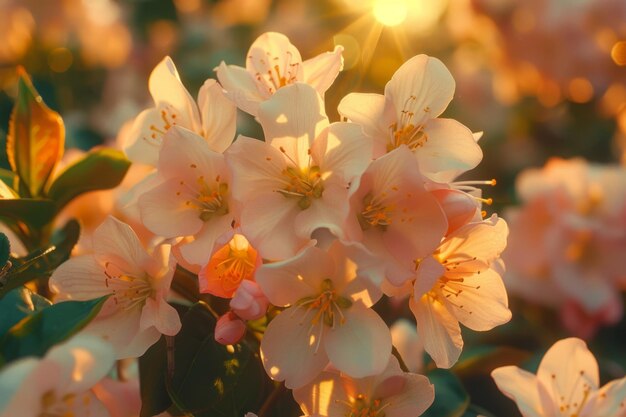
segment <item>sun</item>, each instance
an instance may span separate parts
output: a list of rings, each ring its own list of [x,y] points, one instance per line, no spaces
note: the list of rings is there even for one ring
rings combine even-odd
[[[396,26],[402,23],[406,20],[408,14],[409,8],[406,0],[374,0],[373,5],[372,12],[377,21],[386,26],[391,27]]]

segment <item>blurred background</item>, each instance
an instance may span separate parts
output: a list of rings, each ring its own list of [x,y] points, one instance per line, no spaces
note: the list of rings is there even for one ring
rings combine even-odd
[[[344,69],[326,95],[327,112],[332,121],[338,120],[337,103],[349,92],[382,93],[386,83],[405,60],[422,52],[444,61],[456,80],[456,95],[443,116],[456,119],[474,131],[482,131],[483,162],[465,177],[473,179],[497,179],[497,185],[484,191],[495,203],[487,210],[502,213],[521,202],[515,184],[517,175],[528,167],[541,167],[552,157],[583,157],[589,162],[618,165],[626,162],[626,1],[620,0],[129,0],[0,0],[0,141],[5,138],[16,90],[16,68],[24,66],[46,103],[63,116],[67,130],[66,147],[86,150],[101,144],[114,144],[120,127],[152,103],[147,87],[150,71],[166,54],[172,57],[188,90],[194,96],[206,78],[215,78],[214,68],[222,62],[244,66],[248,46],[264,31],[278,31],[287,35],[305,60],[341,44],[344,48]],[[541,351],[559,337],[574,333],[564,329],[555,313],[512,296],[514,322],[484,336],[467,336],[468,345],[485,343],[513,345]],[[620,309],[618,318],[596,336],[595,330],[586,336],[593,339],[608,379],[623,375],[626,366],[624,321]],[[248,115],[240,112],[239,133],[260,137],[260,129]],[[515,407],[505,401],[491,410],[499,415],[515,416]],[[626,263],[620,259],[617,288],[624,297]],[[472,395],[485,405],[492,391],[481,392],[466,385]],[[8,167],[5,150],[0,146],[0,166]],[[626,209],[620,205],[620,219],[626,219]],[[626,221],[617,225],[621,230],[626,237]],[[626,196],[625,184],[614,190]]]

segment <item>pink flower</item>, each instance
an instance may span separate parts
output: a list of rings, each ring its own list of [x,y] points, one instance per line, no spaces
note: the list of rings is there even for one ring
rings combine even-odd
[[[449,368],[457,361],[463,346],[459,322],[475,331],[485,331],[509,321],[511,316],[508,304],[506,291],[499,273],[491,267],[505,247],[508,230],[506,223],[494,215],[486,221],[468,224],[458,229],[444,240],[432,256],[421,260],[418,265],[413,293],[409,305],[416,319],[419,337],[424,343],[424,347],[439,367]]]
[[[582,340],[575,338],[569,338],[558,341],[547,351],[540,364],[536,376],[515,366],[507,366],[495,369],[491,374],[500,390],[508,397],[514,400],[524,417],[566,416],[587,417],[597,417],[601,416],[622,417],[626,416],[626,378],[612,381],[600,388],[598,366],[594,357]]]
[[[230,345],[235,344],[241,340],[245,334],[246,330],[246,325],[237,315],[232,312],[228,312],[219,318],[216,324],[214,337],[216,341],[224,345]]]
[[[268,99],[280,89],[291,84],[299,82],[308,84],[315,88],[319,94],[323,95],[330,86],[343,66],[343,60],[341,54],[344,48],[337,46],[333,52],[326,52],[303,62],[299,52],[285,35],[273,32],[266,32],[257,38],[248,51],[246,62],[246,68],[226,64],[222,62],[216,70],[218,79],[226,91],[226,95],[242,110],[255,116],[259,115],[259,104]]]
[[[423,362],[424,344],[418,335],[416,331],[415,325],[403,318],[398,320],[390,327],[390,331],[393,345],[397,350],[409,371],[411,372],[418,373],[423,371]]]
[[[202,137],[213,151],[221,153],[229,146],[234,137],[236,129],[236,107],[225,97],[219,84],[214,80],[208,79],[200,89],[197,104],[183,85],[173,61],[167,56],[153,70],[149,80],[149,89],[156,107],[145,110],[137,116],[130,128],[124,131],[120,142],[124,143],[125,151],[131,161],[156,166],[164,135],[174,126],[183,127],[196,133]]]
[[[2,387],[0,399],[0,417],[82,416],[109,417],[108,411],[90,389],[110,371],[115,361],[114,351],[110,345],[95,336],[79,335],[67,342],[54,347],[42,358],[29,357],[20,359],[4,367],[0,373],[0,386]]]
[[[310,383],[303,387],[294,390],[294,397],[301,407],[306,416],[325,417],[363,416],[416,417],[422,414],[434,401],[434,388],[425,376],[402,372],[396,358],[391,356],[386,367],[380,374],[362,378],[352,378],[334,369],[327,369]]]
[[[362,126],[365,134],[374,141],[374,157],[378,157],[405,144],[414,154],[419,163],[420,171],[432,180],[447,182],[461,173],[473,168],[482,160],[482,152],[470,130],[455,120],[438,117],[445,109],[453,97],[455,86],[454,79],[442,62],[435,58],[424,55],[417,55],[406,62],[399,68],[385,87],[385,95],[356,93],[349,94],[340,102],[338,110],[343,117]]]
[[[269,302],[255,281],[246,280],[241,282],[230,303],[230,307],[236,315],[245,320],[255,320],[264,316],[267,310]]]
[[[219,238],[232,232],[232,224],[235,219],[235,206],[230,197],[230,174],[223,155],[210,149],[202,138],[187,129],[174,127],[165,135],[157,167],[160,183],[140,196],[138,202],[142,222],[152,232],[167,238],[188,238],[180,244],[180,253],[187,262],[198,265],[206,264],[214,250],[215,243]]]
[[[240,234],[235,234],[231,240],[225,245],[215,251],[210,260],[199,272],[199,280],[200,292],[205,293],[209,293],[216,296],[226,298],[232,298],[236,291],[244,280],[252,280],[256,270],[262,263],[262,259],[244,236]]]
[[[329,363],[346,374],[359,378],[382,372],[387,364],[391,350],[391,341],[388,328],[379,316],[370,308],[382,295],[372,280],[378,277],[369,275],[380,271],[360,269],[360,260],[368,255],[356,245],[346,246],[337,241],[326,251],[309,246],[295,257],[281,262],[263,265],[257,272],[257,281],[272,304],[282,307],[289,306],[269,323],[261,343],[261,352],[265,368],[272,379],[284,381],[287,388],[298,388],[308,383],[324,369]]]
[[[267,143],[240,136],[226,153],[227,161],[234,174],[232,191],[234,198],[242,204],[241,229],[263,258],[283,259],[293,256],[310,241],[311,232],[319,228],[327,228],[337,236],[342,236],[349,211],[349,185],[359,177],[371,160],[370,142],[364,137],[357,125],[349,123],[328,123],[321,97],[311,86],[297,83],[280,89],[273,97],[260,105],[258,117],[264,130]]]
[[[448,227],[447,220],[437,199],[424,188],[426,180],[419,171],[416,161],[407,147],[403,145],[372,162],[361,178],[359,187],[351,197],[351,206],[352,212],[346,230],[347,238],[360,242],[385,264],[385,275],[392,285],[400,286],[415,275],[415,260],[424,258],[436,250]]]
[[[93,235],[94,254],[71,258],[54,271],[50,280],[50,288],[57,294],[56,300],[61,302],[67,300],[88,300],[107,295],[111,295],[99,313],[84,331],[101,336],[116,348],[118,358],[139,357],[164,334],[172,336],[179,332],[181,325],[179,317],[175,309],[168,304],[166,299],[174,272],[175,264],[171,262],[168,245],[157,246],[152,254],[147,253],[130,227],[112,217],[108,217],[103,224],[96,229]]]

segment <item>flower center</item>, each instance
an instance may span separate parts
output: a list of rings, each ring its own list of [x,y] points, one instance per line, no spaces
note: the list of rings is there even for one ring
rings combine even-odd
[[[210,185],[205,179],[204,175],[197,176],[196,187],[189,187],[185,181],[181,180],[179,184],[182,187],[175,193],[179,197],[185,187],[194,197],[185,201],[185,205],[198,209],[199,217],[202,221],[206,222],[217,216],[221,216],[229,213],[229,209],[227,199],[229,188],[227,183],[222,182],[218,174],[214,180],[214,183]],[[191,164],[190,168],[196,168],[196,164]]]
[[[285,187],[276,191],[289,198],[293,198],[297,199],[299,207],[304,210],[310,207],[313,199],[321,198],[324,190],[322,178],[319,166],[312,166],[300,169],[293,167],[287,167],[281,172],[285,181]]]
[[[312,310],[316,312],[310,322],[314,326],[321,322],[327,326],[334,327],[336,323],[343,324],[345,319],[341,310],[351,307],[352,303],[350,299],[341,296],[337,294],[330,279],[326,279],[322,282],[321,291],[319,295],[303,298],[296,303],[297,306],[306,306],[310,312]]]
[[[59,398],[54,390],[49,390],[42,395],[41,400],[41,411],[37,417],[73,417],[86,416],[90,415],[88,407],[91,401],[91,397],[87,394],[78,395],[71,393],[69,393],[60,398]]]
[[[387,146],[387,151],[389,152],[403,144],[407,146],[412,151],[423,146],[428,140],[428,136],[424,130],[424,125],[414,123],[413,119],[415,115],[414,111],[409,110],[417,99],[415,95],[411,95],[405,103],[404,108],[401,112],[401,116],[399,121],[395,122],[390,125],[390,134]],[[427,114],[431,111],[430,107],[426,107],[422,110]]]
[[[144,136],[143,139],[150,144],[156,146],[160,146],[163,136],[172,126],[177,125],[178,112],[172,105],[167,105],[160,110],[160,119],[158,124],[151,124],[149,127],[150,132],[148,136]]]
[[[147,298],[153,297],[156,292],[152,286],[149,276],[139,277],[135,277],[124,274],[119,267],[110,262],[106,262],[104,272],[106,276],[105,283],[106,287],[112,291],[112,298],[117,306],[124,310],[130,310],[137,307],[143,307]]]
[[[363,230],[367,230],[373,227],[378,227],[384,229],[392,223],[392,215],[395,208],[393,204],[386,204],[382,196],[378,197],[375,197],[370,193],[363,198],[363,210],[357,215],[359,223],[362,229]]]
[[[383,410],[389,404],[383,404],[381,400],[379,399],[368,400],[366,396],[359,394],[354,398],[350,404],[351,409],[349,411],[346,415],[346,417],[384,417],[385,415]]]
[[[215,268],[224,290],[227,291],[232,291],[238,287],[242,280],[247,279],[251,279],[255,269],[255,264],[257,253],[253,248],[249,246],[245,248],[238,248],[233,245],[228,245],[228,254],[226,258],[217,264]]]
[[[278,64],[271,65],[281,60],[281,57],[275,56],[271,56],[269,52],[266,53],[267,57],[253,61],[254,67],[258,69],[254,76],[259,86],[262,91],[267,91],[270,95],[276,92],[280,88],[293,83],[297,81],[297,75],[299,63],[291,63],[292,58],[292,54],[287,51],[286,56],[287,60],[284,66],[284,73]]]

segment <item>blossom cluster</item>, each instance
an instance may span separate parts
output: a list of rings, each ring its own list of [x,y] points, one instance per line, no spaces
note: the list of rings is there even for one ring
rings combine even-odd
[[[200,291],[230,300],[230,309],[216,322],[215,339],[225,344],[236,344],[251,323],[265,317],[269,321],[260,341],[260,353],[267,375],[291,388],[305,415],[365,415],[410,416],[422,414],[435,398],[427,377],[403,371],[393,354],[390,328],[372,307],[384,297],[409,306],[423,347],[438,367],[448,368],[456,364],[463,347],[460,324],[477,331],[487,331],[511,319],[499,256],[506,246],[508,227],[496,214],[487,218],[479,185],[491,185],[494,181],[459,181],[456,177],[475,167],[483,159],[477,135],[457,121],[440,117],[454,96],[454,79],[440,60],[422,54],[401,65],[381,94],[349,93],[338,106],[341,121],[331,123],[325,111],[324,95],[342,68],[341,47],[303,62],[298,50],[281,34],[267,33],[258,38],[248,52],[245,68],[223,64],[216,69],[218,80],[206,80],[195,101],[183,85],[172,60],[166,57],[153,71],[148,84],[155,105],[141,113],[123,132],[126,153],[133,162],[151,165],[154,171],[134,187],[131,199],[142,225],[154,234],[153,244],[146,250],[131,227],[110,216],[93,234],[93,253],[73,257],[54,272],[49,283],[59,302],[109,296],[98,315],[83,332],[98,336],[112,346],[114,359],[139,357],[163,335],[174,336],[182,329],[177,311],[167,302],[176,264],[198,274]],[[265,139],[235,136],[238,109],[253,115],[262,128]],[[66,398],[49,397],[55,405]]]
[[[565,326],[579,336],[589,338],[599,326],[615,323],[623,316],[622,292],[626,289],[626,264],[622,255],[626,249],[626,171],[623,167],[588,163],[582,159],[565,160],[553,158],[541,169],[528,169],[519,175],[516,186],[522,205],[506,213],[512,227],[509,245],[504,255],[508,268],[506,276],[507,288],[525,299],[557,309]]]

